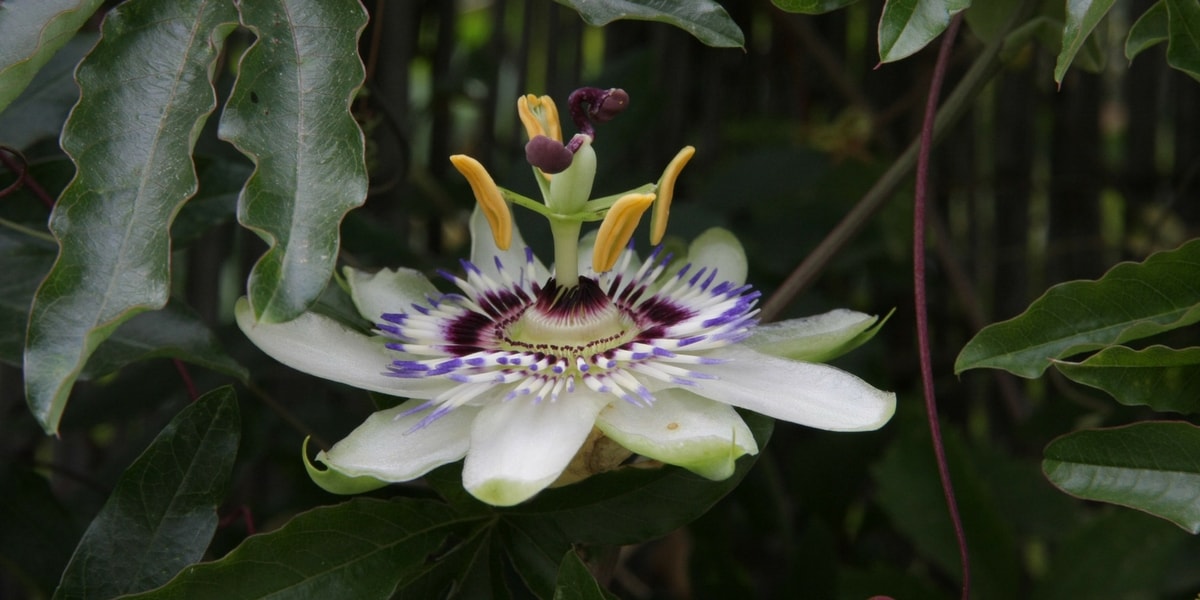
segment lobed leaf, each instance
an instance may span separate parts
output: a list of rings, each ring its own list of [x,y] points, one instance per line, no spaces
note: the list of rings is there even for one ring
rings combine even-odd
[[[240,438],[240,426],[236,398],[232,388],[224,387],[202,396],[179,413],[122,476],[108,500],[84,534],[64,572],[54,598],[107,598],[160,586],[185,567],[201,559],[218,524],[217,509],[225,499]]]
[[[103,2],[99,0],[27,0],[0,3],[0,113],[25,89],[36,74],[91,16]]]
[[[296,516],[276,531],[250,537],[222,559],[189,567],[160,589],[127,597],[131,600],[213,598],[215,589],[223,600],[274,598],[353,598],[358,600],[385,599],[438,565],[448,538],[471,538],[471,532],[484,522],[479,516],[463,516],[443,504],[423,500],[399,499],[391,501],[357,498],[341,504],[317,508]]]
[[[683,29],[707,45],[715,47],[729,47],[740,48],[744,46],[744,34],[720,4],[712,0],[693,0],[686,2],[666,0],[554,0],[577,11],[585,22],[593,26],[602,26],[617,20],[640,20],[666,23]]]
[[[1074,381],[1105,391],[1122,404],[1148,406],[1158,411],[1172,411],[1182,413],[1200,413],[1200,346],[1179,350],[1163,346],[1152,346],[1139,351],[1122,346],[1115,346],[1104,349],[1081,362],[1055,361],[1055,368]]]
[[[1185,422],[1144,422],[1119,428],[1079,431],[1060,437],[1049,444],[1044,451],[1043,471],[1052,483],[1067,493],[1082,498],[1127,506],[1167,519],[1193,534],[1200,533],[1200,427]]]
[[[795,13],[812,14],[821,14],[837,10],[858,2],[858,0],[772,0],[772,4],[783,11]]]
[[[1186,73],[1194,78],[1200,78],[1200,4],[1195,0],[1165,0],[1168,13],[1168,30],[1167,61],[1170,66]]]
[[[1116,0],[1071,0],[1066,3],[1066,10],[1062,36],[1062,44],[1060,52],[1057,58],[1054,76],[1055,82],[1061,85],[1067,71],[1077,54],[1100,21],[1112,7]]]
[[[1023,313],[1012,319],[987,326],[973,337],[960,352],[955,364],[955,373],[976,368],[999,368],[1026,378],[1038,377],[1050,365],[1050,361],[1163,332],[1200,321],[1200,240],[1192,240],[1175,250],[1157,253],[1141,263],[1121,263],[1098,280],[1069,282],[1052,287]]]
[[[1151,47],[1167,40],[1169,36],[1168,11],[1165,0],[1159,0],[1139,17],[1130,28],[1125,43],[1125,56],[1131,62],[1136,55]]]
[[[891,62],[908,57],[925,47],[928,43],[937,38],[948,26],[952,17],[970,5],[970,0],[888,0],[885,5],[878,26],[877,33],[880,59],[881,63]]]
[[[55,433],[72,387],[90,353],[123,322],[139,312],[164,306],[169,295],[170,223],[182,203],[196,191],[197,180],[190,157],[198,133],[217,102],[210,78],[225,36],[233,27],[234,11],[228,0],[193,0],[174,2],[132,0],[111,11],[103,24],[101,41],[77,71],[81,94],[62,135],[62,147],[77,164],[77,175],[62,194],[49,225],[60,245],[58,258],[33,300],[24,356],[26,398],[32,412],[47,433]]]
[[[364,136],[350,113],[350,104],[363,81],[364,69],[357,53],[357,39],[366,23],[367,14],[357,0],[259,0],[238,3],[242,23],[259,38],[241,57],[237,80],[219,121],[219,137],[231,142],[257,165],[239,199],[238,216],[241,223],[261,236],[271,247],[253,267],[247,286],[250,301],[258,320],[269,323],[288,321],[303,313],[319,296],[333,272],[340,242],[339,225],[346,212],[364,202],[367,189]]]

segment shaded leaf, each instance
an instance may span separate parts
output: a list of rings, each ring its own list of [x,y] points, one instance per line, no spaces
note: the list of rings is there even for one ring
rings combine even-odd
[[[403,498],[392,501],[359,498],[337,505],[317,508],[297,516],[276,531],[252,536],[220,560],[193,566],[159,589],[129,597],[145,600],[156,599],[212,598],[216,589],[224,600],[257,599],[266,597],[383,599],[390,598],[396,589],[416,580],[438,563],[448,536],[466,537],[483,522],[479,517],[463,517],[444,504]]]
[[[78,541],[80,532],[67,510],[56,499],[46,478],[28,470],[4,465],[0,470],[0,520],[4,525],[0,530],[0,563],[16,571],[27,584],[39,593],[30,596],[47,597],[53,592],[70,557],[70,550]]]
[[[574,550],[569,550],[563,555],[558,572],[553,600],[604,600],[609,597],[597,582]]]
[[[21,94],[10,103],[7,109],[0,108],[0,143],[22,150],[38,140],[58,137],[67,116],[79,97],[79,91],[74,79],[74,69],[99,38],[98,34],[80,33],[74,37],[43,66]]]
[[[778,8],[788,12],[810,14],[821,14],[837,10],[858,2],[858,0],[772,0],[772,3]]]
[[[1116,0],[1071,0],[1066,3],[1065,23],[1063,29],[1061,50],[1057,58],[1054,76],[1055,82],[1061,85],[1062,80],[1075,57],[1102,18],[1106,15]]]
[[[1125,55],[1128,60],[1132,61],[1135,56],[1148,48],[1167,40],[1169,27],[1168,22],[1169,16],[1165,0],[1159,0],[1137,19],[1129,30],[1125,44]]]
[[[36,74],[91,16],[101,4],[102,0],[32,0],[28,1],[11,1],[0,4],[0,111],[4,110],[25,88]]]
[[[1034,600],[1057,600],[1071,598],[1165,598],[1179,595],[1167,593],[1167,583],[1172,570],[1172,557],[1178,557],[1182,545],[1189,537],[1167,523],[1137,512],[1127,511],[1114,511],[1097,519],[1072,534],[1050,558],[1049,575],[1039,580],[1031,596]]]
[[[1195,78],[1200,78],[1200,4],[1195,0],[1165,0],[1169,16],[1168,21],[1168,30],[1167,61],[1170,66],[1186,73]]]
[[[1200,412],[1200,346],[1179,350],[1163,346],[1152,346],[1139,351],[1122,346],[1114,346],[1105,349],[1079,363],[1055,361],[1056,368],[1073,381],[1103,390],[1123,404],[1148,406],[1156,410],[1189,413]]]
[[[1145,422],[1119,428],[1079,431],[1060,437],[1049,444],[1044,451],[1043,469],[1047,477],[1062,490],[1077,497],[1127,506],[1167,519],[1193,534],[1200,533],[1200,427],[1184,422]]]
[[[715,47],[742,47],[744,43],[743,33],[720,4],[711,0],[692,0],[685,3],[667,0],[555,0],[577,11],[585,22],[594,26],[602,26],[617,20],[625,19],[651,21],[666,23],[683,29],[707,45]]]
[[[268,323],[289,321],[305,311],[321,293],[333,272],[339,245],[339,224],[347,211],[364,203],[367,186],[363,134],[350,113],[350,104],[363,80],[364,70],[357,54],[357,39],[366,23],[366,13],[356,0],[265,0],[239,3],[241,22],[259,38],[241,57],[238,79],[220,118],[219,136],[233,144],[257,165],[239,200],[239,222],[261,236],[271,247],[254,266],[246,286],[257,319]]]
[[[946,506],[926,429],[911,427],[897,438],[874,470],[878,501],[896,529],[911,541],[918,553],[958,580],[960,571],[958,548]],[[1005,599],[1019,597],[1021,566],[1017,559],[1017,540],[997,497],[984,478],[979,459],[952,430],[946,430],[945,440],[947,455],[970,551],[973,598]]]
[[[20,366],[30,305],[35,291],[54,261],[55,248],[52,242],[18,232],[6,227],[0,227],[0,272],[5,273],[0,279],[0,361],[16,366]]]
[[[65,570],[54,598],[109,598],[162,585],[183,568],[201,559],[218,524],[217,508],[225,499],[240,437],[240,425],[236,398],[232,388],[224,387],[204,395],[181,411],[160,433],[141,456],[125,471],[104,507],[89,526]]]
[[[878,26],[878,42],[880,61],[885,63],[902,59],[916,53],[941,34],[948,26],[952,17],[970,5],[970,0],[890,0],[885,4]]]
[[[249,373],[225,352],[215,335],[189,307],[176,302],[171,302],[163,309],[142,313],[123,323],[94,353],[81,373],[80,378],[89,379],[113,372],[131,363],[152,358],[175,358],[246,381]]]
[[[1053,360],[1156,334],[1200,321],[1200,240],[1193,240],[1175,250],[1157,253],[1141,263],[1121,263],[1098,280],[1069,282],[1052,287],[1023,313],[1012,319],[985,327],[966,344],[955,362],[955,373],[976,368],[999,368],[1029,379],[1041,375]]]
[[[182,203],[196,191],[196,177],[189,157],[196,137],[217,102],[209,77],[235,14],[228,0],[192,0],[184,2],[130,1],[114,9],[105,20],[102,40],[77,71],[82,96],[63,131],[62,146],[77,164],[77,176],[63,193],[49,223],[60,245],[58,260],[34,297],[25,353],[26,397],[32,412],[47,432],[55,432],[72,386],[90,353],[122,323],[140,311],[162,307],[168,299],[170,242],[166,231]]]

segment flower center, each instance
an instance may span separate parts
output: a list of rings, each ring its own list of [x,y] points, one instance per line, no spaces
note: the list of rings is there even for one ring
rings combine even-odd
[[[502,327],[502,337],[506,349],[542,353],[568,359],[584,358],[616,348],[632,340],[638,333],[635,320],[613,302],[593,278],[581,277],[577,286],[561,287],[552,278],[540,289],[537,299],[513,321]]]

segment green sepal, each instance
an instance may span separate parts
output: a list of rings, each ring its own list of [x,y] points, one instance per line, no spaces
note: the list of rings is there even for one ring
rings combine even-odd
[[[302,445],[302,457],[306,470],[313,482],[323,489],[331,493],[342,495],[352,495],[368,492],[384,487],[390,483],[368,476],[349,476],[329,466],[322,469],[309,460],[307,450],[310,437],[306,437]],[[318,453],[317,460],[321,459]]]

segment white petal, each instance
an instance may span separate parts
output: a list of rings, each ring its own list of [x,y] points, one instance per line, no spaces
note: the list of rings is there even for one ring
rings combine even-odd
[[[507,271],[516,279],[521,270],[526,266],[526,244],[515,221],[513,225],[512,239],[508,250],[501,250],[497,247],[489,225],[481,209],[477,205],[472,214],[469,225],[472,242],[470,261],[493,278],[498,274],[495,264],[495,258],[499,258]],[[539,282],[548,278],[549,273],[545,266],[535,256],[534,260],[536,277]]]
[[[360,314],[373,324],[380,321],[380,316],[385,313],[411,312],[413,304],[428,305],[427,297],[431,295],[435,297],[441,295],[436,287],[421,273],[412,269],[402,268],[394,270],[385,268],[373,274],[347,267],[343,271],[350,288],[351,296]]]
[[[847,345],[855,341],[857,336],[868,329],[878,321],[878,317],[846,309],[837,309],[820,315],[761,325],[755,328],[752,335],[745,342],[746,346],[763,353],[803,361],[822,362],[843,354]]]
[[[715,480],[725,479],[733,474],[737,457],[747,454],[757,454],[758,448],[752,433],[738,414],[731,406],[701,397],[681,389],[666,389],[655,394],[656,399],[652,406],[635,406],[626,402],[613,402],[599,414],[597,425],[606,435],[626,448],[640,455],[686,468],[702,476]]]
[[[237,300],[235,308],[237,323],[248,338],[264,352],[289,367],[323,378],[364,389],[401,397],[428,399],[458,384],[440,378],[408,379],[385,376],[386,368],[394,360],[391,352],[384,347],[384,339],[355,331],[328,317],[307,311],[292,321],[275,324],[256,323],[247,298]]]
[[[738,285],[745,283],[748,269],[746,257],[743,247],[732,233],[722,228],[711,228],[693,240],[689,247],[687,260],[695,267],[717,268],[717,281],[728,281]]]
[[[779,419],[817,428],[835,431],[864,431],[878,429],[890,419],[895,410],[895,394],[878,390],[855,376],[830,366],[783,359],[760,353],[740,345],[713,350],[708,356],[725,360],[721,364],[697,366],[696,370],[716,377],[716,379],[696,379],[696,385],[685,388],[703,396]]]
[[[511,506],[530,498],[555,481],[567,466],[591,431],[597,415],[610,398],[578,389],[573,393],[562,396],[558,401],[535,403],[523,396],[508,401],[492,403],[481,410],[472,427],[471,446],[464,465],[463,482],[467,490],[478,499],[497,506]]]
[[[422,404],[421,400],[412,400],[394,408],[374,413],[366,421],[328,451],[319,453],[316,458],[333,469],[350,476],[369,476],[383,481],[398,482],[413,480],[440,466],[463,458],[468,451],[470,426],[478,412],[478,408],[466,406],[458,408],[422,427],[414,429],[420,421],[429,414],[428,410],[401,416]]]

